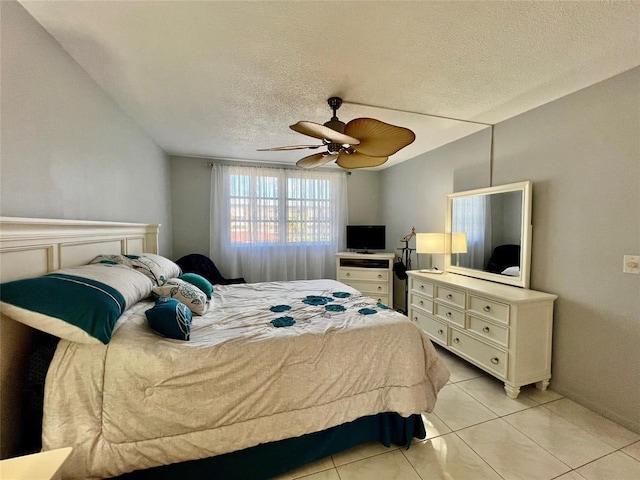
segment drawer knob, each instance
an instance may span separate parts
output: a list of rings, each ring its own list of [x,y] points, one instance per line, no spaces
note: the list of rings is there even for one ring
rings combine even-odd
[[[489,312],[491,311],[491,307],[488,305],[483,308],[483,309],[485,312]]]
[[[498,365],[499,363],[499,359],[496,357],[492,357],[490,361],[491,361],[492,364]]]
[[[457,337],[455,338],[454,339],[454,343],[458,344],[460,343],[460,339]]]
[[[378,276],[378,278],[382,278],[382,274],[378,274],[377,278]]]
[[[378,290],[382,290],[382,287],[380,286],[377,287]]]
[[[449,318],[451,318],[452,314],[453,313],[449,311],[445,313],[445,316]]]
[[[439,335],[443,335],[444,333],[445,332],[441,329],[440,328],[437,332]]]
[[[490,332],[490,328],[487,326],[486,326],[481,330],[485,333],[489,333]]]
[[[418,317],[416,316],[413,317],[413,318],[416,323],[418,321]]]
[[[420,285],[419,288],[422,290],[424,290],[424,285]]]
[[[453,299],[453,295],[451,294],[449,294],[445,297],[448,299]]]
[[[346,274],[347,277],[351,275],[350,274],[348,271]]]
[[[424,305],[424,301],[420,300],[419,303],[419,305],[423,306]]]

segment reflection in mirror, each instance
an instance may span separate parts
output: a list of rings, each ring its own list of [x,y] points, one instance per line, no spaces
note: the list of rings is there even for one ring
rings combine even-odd
[[[450,255],[447,269],[453,272],[519,286],[527,288],[529,283],[530,241],[529,231],[530,221],[530,200],[531,194],[530,181],[452,194],[448,196],[448,218],[447,233],[452,233]]]
[[[484,270],[496,273],[508,274],[505,270],[509,267],[516,266],[519,271],[520,262],[522,191],[509,192],[491,195],[473,196],[454,199],[452,209],[452,234],[466,233],[466,253],[455,253],[455,247],[451,250],[456,256],[456,266]]]

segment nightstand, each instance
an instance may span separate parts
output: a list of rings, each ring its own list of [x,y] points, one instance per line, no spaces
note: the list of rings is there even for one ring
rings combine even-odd
[[[63,465],[72,451],[72,447],[68,447],[59,449],[18,457],[8,459],[0,461],[0,479],[5,480],[57,480],[61,478],[59,473]]]

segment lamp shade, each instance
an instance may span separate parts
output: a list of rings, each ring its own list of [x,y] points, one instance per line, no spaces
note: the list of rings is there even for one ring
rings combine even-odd
[[[441,254],[445,253],[445,233],[416,233],[416,252],[419,254]]]
[[[451,253],[467,253],[467,238],[465,233],[452,233],[452,248]]]

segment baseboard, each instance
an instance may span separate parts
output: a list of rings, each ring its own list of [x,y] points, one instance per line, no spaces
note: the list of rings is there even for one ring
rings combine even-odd
[[[640,421],[632,419],[622,416],[606,407],[591,400],[578,393],[569,390],[565,390],[553,384],[549,387],[554,391],[575,402],[630,430],[640,435]]]

